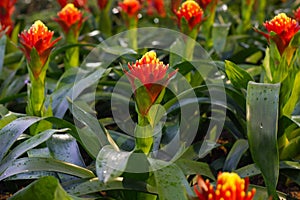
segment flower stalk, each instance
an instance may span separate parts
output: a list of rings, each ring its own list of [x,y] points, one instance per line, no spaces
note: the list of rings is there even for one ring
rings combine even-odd
[[[155,117],[149,112],[154,105],[159,105],[161,101],[164,94],[164,90],[169,81],[176,73],[176,71],[168,72],[169,66],[160,61],[156,56],[156,54],[153,50],[145,54],[141,59],[132,64],[128,64],[128,70],[124,70],[126,75],[130,82],[132,86],[134,93],[136,104],[136,110],[138,114],[138,125],[135,131],[136,141],[136,149],[141,151],[148,155],[151,151],[153,143],[153,139],[154,129],[157,124],[153,123]]]
[[[48,29],[42,22],[38,20],[32,25],[28,31],[23,31],[19,36],[20,42],[22,46],[21,49],[24,53],[26,57],[28,69],[29,73],[30,83],[28,87],[28,105],[26,109],[27,113],[30,115],[42,117],[45,116],[46,110],[44,106],[45,96],[46,92],[45,88],[45,84],[46,72],[48,67],[50,51],[54,48],[54,44],[58,42],[61,39],[59,38],[51,42],[54,32],[48,30]]]
[[[66,41],[67,44],[77,44],[80,31],[81,28],[83,23],[86,19],[85,17],[84,19],[82,12],[75,7],[73,3],[68,3],[59,13],[58,11],[57,17],[53,19],[62,27]],[[73,48],[68,48],[66,51],[66,55],[64,61],[66,71],[67,70],[74,67],[78,67],[79,65],[79,47],[71,47]]]
[[[137,0],[124,0],[124,1],[119,3],[119,6],[121,10],[123,17],[125,20],[127,26],[130,31],[128,31],[128,36],[127,34],[128,42],[128,47],[133,48],[131,49],[136,49],[138,48],[137,39],[137,35],[138,19],[137,15],[142,7],[139,1]]]
[[[176,13],[178,25],[182,33],[186,34],[188,36],[193,39],[186,39],[187,45],[186,43],[185,54],[185,58],[188,60],[192,60],[195,45],[195,41],[199,32],[201,21],[202,23],[203,17],[203,11],[201,7],[200,7],[198,3],[192,0],[188,0],[183,3]]]

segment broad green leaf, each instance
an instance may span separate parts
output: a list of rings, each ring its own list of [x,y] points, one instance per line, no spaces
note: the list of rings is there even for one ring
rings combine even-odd
[[[154,104],[150,109],[147,116],[149,122],[152,127],[155,127],[162,119],[165,116],[166,112],[166,111],[162,105],[158,104]]]
[[[98,177],[100,181],[106,183],[113,179],[118,177],[125,171],[127,164],[129,158],[132,153],[133,152],[117,151],[110,145],[107,145],[102,148],[97,157],[96,162],[96,172]]]
[[[235,171],[235,172],[240,175],[239,176],[243,178],[248,177],[254,176],[260,174],[261,174],[261,172],[258,166],[256,165],[258,164],[250,164],[248,165],[247,165],[236,170]]]
[[[253,200],[264,200],[268,199],[267,187],[263,187],[255,185],[250,185],[249,188],[252,189],[250,188],[255,188],[256,190],[256,192],[254,196]],[[277,191],[277,193],[279,197],[280,200],[286,200],[286,194],[285,194],[281,192]]]
[[[91,114],[78,105],[77,104],[76,102],[70,102],[72,107],[71,111],[75,119],[77,119],[80,123],[85,125],[85,127],[88,127],[95,136],[96,136],[98,145],[97,150],[102,147],[103,147],[108,144],[109,144],[106,134],[105,129],[100,123],[94,113]],[[94,150],[89,150],[89,148],[88,144],[84,144],[85,147],[90,153],[96,151]],[[95,148],[95,145],[94,147],[91,148]],[[82,140],[85,141],[85,139]]]
[[[13,121],[0,130],[0,159],[1,161],[9,149],[12,145],[23,132],[29,127],[33,124],[41,120],[41,118],[35,117],[21,117],[23,118],[19,118]]]
[[[226,158],[223,168],[223,171],[230,171],[235,170],[242,156],[247,150],[249,146],[248,143],[248,141],[243,139],[238,139],[234,144]]]
[[[175,164],[170,164],[170,165],[154,171],[154,176],[157,188],[158,195],[160,200],[175,200],[173,199],[187,200],[189,194],[189,196],[193,196],[193,192],[192,192],[184,174],[179,167]],[[163,162],[161,161],[155,161],[158,162]]]
[[[10,65],[15,63],[19,63],[23,56],[23,52],[19,51],[11,53],[10,53],[6,55],[5,54],[4,61],[4,65]]]
[[[51,137],[54,133],[60,132],[64,132],[68,129],[54,130],[56,129],[49,129],[36,135],[23,142],[13,149],[0,163],[0,174],[8,167],[9,167],[14,160],[23,154],[27,151],[39,145],[44,142]]]
[[[87,169],[72,164],[57,160],[49,158],[28,158],[24,157],[26,158],[21,158],[14,161],[10,167],[6,169],[3,174],[0,175],[0,180],[2,180],[11,176],[22,173],[26,172],[37,171],[48,171],[64,173],[82,178],[91,178],[95,177],[94,173],[91,171]]]
[[[238,176],[245,177],[249,177],[257,175],[261,173],[261,172],[257,165],[255,164],[249,164],[234,171],[240,175]],[[279,166],[281,170],[283,169],[287,169],[300,170],[300,164],[298,162],[286,161],[281,161]]]
[[[232,62],[227,60],[225,62],[225,70],[228,77],[232,84],[236,87],[240,89],[246,89],[249,81],[253,81],[253,78],[244,70]]]
[[[283,115],[290,116],[294,110],[297,103],[299,99],[300,95],[300,72],[298,72],[295,76],[295,78],[293,84],[294,85],[289,85],[289,88],[292,88],[291,92],[291,96],[290,94],[289,98],[283,108]]]
[[[3,67],[5,52],[7,38],[6,35],[3,35],[0,39],[0,75],[2,72]]]
[[[279,100],[280,84],[266,84],[250,82],[248,86],[247,95],[247,132],[249,145],[252,157],[254,161],[260,169],[264,178],[266,185],[268,189],[269,195],[272,195],[274,199],[278,199],[276,191],[276,186],[278,181],[279,171],[279,155],[277,143],[277,129],[279,110]]]
[[[288,144],[284,146],[280,153],[280,159],[283,160],[295,159],[296,157],[300,155],[300,136],[297,137],[292,139],[288,141]]]
[[[53,158],[76,165],[82,167],[86,167],[80,152],[78,145],[76,141],[73,137],[68,134],[55,134],[47,141],[47,145],[51,154]],[[66,182],[74,179],[74,177],[70,177],[69,175],[59,174],[59,176],[62,182]]]
[[[31,199],[38,200],[72,200],[72,199],[66,192],[59,183],[59,181],[55,178],[51,176],[47,176],[39,179],[35,181],[29,185],[25,188],[19,191],[11,197],[8,199],[13,200],[27,200]]]
[[[196,174],[205,176],[213,180],[215,180],[215,178],[211,171],[211,170],[208,164],[207,163],[195,161],[183,159],[178,159],[180,160],[175,161],[175,163],[182,171],[185,175],[189,175]]]
[[[156,195],[156,188],[150,185],[143,182],[132,180],[124,182],[121,178],[115,179],[114,179],[106,183],[101,182],[98,178],[93,178],[79,185],[74,188],[67,190],[70,194],[78,196],[95,193],[100,191],[119,190],[132,190],[151,193]]]
[[[221,55],[224,49],[227,39],[228,34],[231,24],[232,23],[224,24],[215,24],[217,23],[213,24],[212,34],[213,46],[218,55]]]

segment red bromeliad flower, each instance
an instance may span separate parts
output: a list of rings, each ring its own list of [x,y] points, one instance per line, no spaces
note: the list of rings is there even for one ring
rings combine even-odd
[[[166,16],[166,12],[164,6],[164,1],[162,0],[147,0],[147,5],[148,7],[147,12],[149,15],[153,15],[154,11],[155,10],[156,10],[158,14],[162,17],[165,17]]]
[[[20,34],[19,35],[20,42],[24,48],[20,48],[24,53],[29,63],[31,62],[31,57],[30,57],[32,49],[35,48],[40,58],[40,61],[42,65],[38,70],[36,65],[33,70],[34,76],[37,77],[41,71],[41,69],[45,64],[49,57],[50,53],[53,48],[55,43],[57,43],[60,38],[55,39],[57,40],[51,41],[54,33],[53,31],[49,31],[47,27],[39,20],[38,20],[31,26],[29,30],[25,30]]]
[[[136,93],[137,86],[135,80],[138,79],[141,84],[146,88],[149,99],[150,105],[143,105],[139,106],[139,110],[141,115],[145,116],[148,112],[151,106],[156,100],[159,95],[168,83],[171,77],[172,77],[176,74],[177,70],[170,73],[167,72],[170,65],[165,65],[156,57],[156,53],[154,51],[150,51],[145,54],[140,60],[138,60],[133,64],[128,64],[129,71],[124,70],[135,92],[136,98],[139,94]],[[142,95],[142,98],[145,98],[145,95]]]
[[[141,5],[139,1],[137,0],[124,0],[124,1],[119,3],[119,5],[123,12],[127,14],[130,17],[136,17],[141,8]]]
[[[294,35],[300,30],[300,27],[296,20],[293,19],[288,17],[285,13],[281,13],[276,16],[270,21],[266,21],[264,24],[265,27],[269,33],[272,31],[272,32],[276,33],[276,36],[269,36],[271,35],[259,31],[259,33],[260,33],[265,36],[268,40],[272,39],[275,43],[281,55],[289,44]]]
[[[98,6],[100,10],[104,10],[106,8],[108,1],[109,0],[97,0]]]
[[[298,9],[294,11],[294,18],[298,21],[296,22],[300,23],[300,6]]]
[[[58,0],[59,5],[60,3],[61,8],[65,7],[68,3],[72,3],[76,6],[75,7],[79,8],[83,8],[86,7],[87,1],[88,0]]]
[[[235,173],[223,172],[218,175],[218,177],[215,190],[214,187],[210,184],[209,180],[204,181],[201,177],[202,176],[198,176],[198,181],[197,185],[194,186],[194,190],[199,199],[200,200],[222,200],[220,199],[227,200],[252,200],[255,194],[256,190],[252,189],[251,191],[247,192],[249,184],[249,178],[242,179]]]
[[[184,2],[176,13],[178,20],[179,28],[181,25],[181,21],[183,17],[187,22],[191,31],[193,28],[201,23],[203,14],[203,10],[201,8],[198,4],[198,3],[192,0],[188,0]]]
[[[0,3],[0,22],[3,28],[3,29],[7,29],[7,34],[10,35],[13,29],[13,23],[11,17],[15,9],[15,6],[16,0],[1,0]]]
[[[79,31],[80,29],[82,24],[85,20],[85,18],[83,18],[83,16],[82,12],[75,7],[74,4],[70,3],[69,3],[59,12],[57,13],[58,17],[54,19],[57,23],[58,22],[63,29],[65,33],[68,33],[72,28],[76,37],[77,35],[78,37]]]

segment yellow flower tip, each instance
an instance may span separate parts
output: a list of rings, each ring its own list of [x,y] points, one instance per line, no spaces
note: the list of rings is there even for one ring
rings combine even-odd
[[[245,191],[242,191],[240,194],[240,195],[243,199],[246,195]]]
[[[213,199],[213,194],[209,193],[211,194],[208,194],[208,199],[211,200]]]
[[[44,34],[44,32],[48,32],[48,27],[40,20],[36,20],[38,21],[35,21],[33,25],[29,28],[31,29],[28,29],[28,33],[32,33],[35,34],[39,33],[40,34]]]
[[[79,10],[75,7],[73,3],[68,3],[60,12],[60,13],[64,13],[69,12],[74,13],[75,12],[76,13],[81,11]]]

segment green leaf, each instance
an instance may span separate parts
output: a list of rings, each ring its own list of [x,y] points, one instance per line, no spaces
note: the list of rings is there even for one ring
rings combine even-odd
[[[0,163],[0,174],[8,167],[9,167],[14,160],[20,156],[25,153],[29,150],[39,145],[44,142],[51,137],[54,133],[60,132],[64,132],[68,129],[54,130],[56,129],[49,129],[34,136],[23,142],[13,149]]]
[[[150,109],[148,113],[147,118],[151,126],[154,127],[160,122],[165,115],[166,113],[166,111],[162,105],[158,104],[154,104]]]
[[[226,44],[228,34],[231,24],[232,23],[224,24],[215,24],[217,23],[213,24],[212,35],[213,42],[213,46],[218,55],[222,55],[221,54],[223,51]]]
[[[11,176],[22,173],[26,172],[39,171],[50,171],[64,173],[68,174],[82,178],[94,178],[95,176],[93,172],[87,169],[72,164],[57,160],[49,158],[38,158],[36,157],[28,158],[24,157],[26,158],[21,158],[14,161],[10,167],[2,174],[0,176],[0,180],[2,180]]]
[[[2,72],[3,67],[5,52],[7,38],[6,35],[3,35],[0,39],[0,75]]]
[[[276,191],[276,186],[278,181],[279,171],[279,155],[277,143],[277,127],[279,111],[279,100],[280,84],[266,84],[250,82],[248,86],[247,97],[247,132],[249,145],[252,157],[254,161],[260,169],[264,178],[266,185],[268,189],[269,195],[272,195],[274,199],[278,199]]]
[[[225,62],[225,71],[229,79],[234,86],[240,89],[246,89],[249,81],[253,81],[253,78],[244,70],[232,62],[227,60]]]
[[[111,145],[107,145],[102,148],[97,157],[96,162],[96,172],[98,177],[100,181],[106,183],[111,180],[119,176],[125,171],[128,160],[132,152],[116,151]]]
[[[300,72],[298,72],[295,76],[294,83],[293,81],[293,85],[289,85],[289,89],[291,89],[291,96],[290,94],[289,98],[283,108],[283,115],[290,116],[294,110],[297,103],[299,99],[300,95]]]
[[[194,161],[185,159],[178,159],[175,163],[182,171],[185,175],[187,175],[196,174],[205,176],[213,180],[215,180],[215,178],[211,171],[211,170],[208,164],[203,162]]]
[[[263,187],[255,185],[250,185],[249,187],[250,189],[255,188],[256,190],[256,192],[254,196],[253,200],[264,200],[268,199],[267,187]],[[280,200],[286,200],[286,194],[285,194],[281,192],[277,191],[278,197],[279,195]]]
[[[249,146],[248,143],[248,141],[243,139],[238,139],[234,144],[226,158],[223,168],[223,171],[230,171],[235,170],[242,156],[247,150]]]
[[[102,191],[117,190],[132,190],[151,193],[155,194],[157,189],[150,185],[143,182],[133,180],[127,181],[123,181],[120,179],[114,179],[106,183],[101,182],[98,178],[94,178],[92,179],[87,181],[75,187],[68,190],[68,193],[78,196],[87,195],[85,194],[90,194]]]
[[[157,170],[153,172],[156,184],[159,197],[160,200],[173,200],[175,199],[186,200],[188,199],[187,195],[192,196],[193,194],[188,183],[184,174],[179,167],[175,164],[171,164],[167,166]],[[163,162],[161,161],[155,161],[158,162]]]
[[[294,159],[298,156],[300,155],[300,147],[299,149],[300,143],[300,136],[294,138],[289,141],[287,145],[286,144],[280,153],[280,159],[283,160]]]
[[[72,199],[64,190],[57,179],[51,176],[47,176],[39,179],[35,181],[9,198],[11,200],[28,200],[32,199],[37,200],[72,200]]]
[[[84,146],[87,150],[89,153],[95,152],[95,149],[91,150],[88,149],[92,148],[96,148],[96,150],[99,150],[106,145],[109,144],[108,140],[106,136],[106,132],[105,128],[101,125],[94,113],[92,113],[92,114],[88,112],[83,108],[79,106],[76,102],[70,102],[72,107],[71,111],[75,119],[76,119],[82,124],[89,128],[91,133],[95,135],[97,139],[94,143],[93,147],[89,147],[88,140],[82,138],[82,141]],[[98,156],[96,155],[91,154],[96,157]],[[81,133],[79,136],[83,136]]]
[[[76,141],[73,137],[68,134],[55,134],[47,141],[47,145],[51,154],[53,158],[66,162],[74,164],[81,167],[86,167],[80,152],[78,145]],[[67,175],[61,174],[59,174],[60,179],[62,182],[66,182],[74,179],[74,177],[71,177]]]
[[[1,161],[9,149],[12,145],[23,132],[29,127],[33,124],[41,120],[43,118],[33,117],[21,117],[23,118],[19,118],[13,121],[0,130],[0,159]]]

